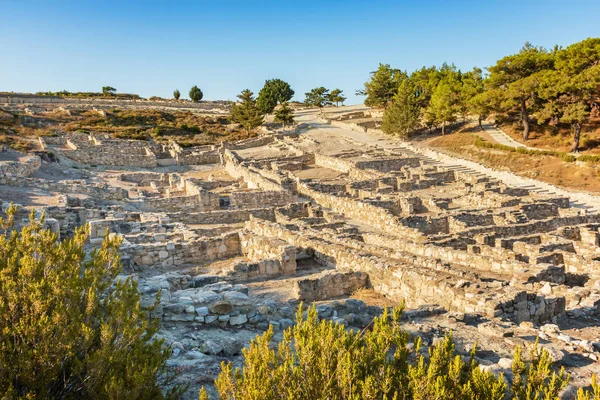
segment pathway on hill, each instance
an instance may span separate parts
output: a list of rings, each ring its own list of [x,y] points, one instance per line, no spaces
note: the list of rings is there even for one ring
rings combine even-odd
[[[511,137],[507,134],[492,124],[483,124],[482,126],[485,132],[486,132],[497,142],[502,145],[518,148],[523,148],[535,150],[542,150],[544,149],[539,149],[527,146],[522,143],[518,142]]]
[[[507,185],[524,188],[537,193],[562,196],[570,198],[572,207],[579,208],[591,212],[600,212],[600,197],[589,193],[570,190],[529,178],[523,177],[507,171],[501,171],[486,167],[478,163],[453,156],[413,143],[379,133],[365,133],[337,126],[332,126],[318,120],[318,110],[303,110],[295,115],[298,122],[309,126],[307,132],[317,139],[321,133],[325,137],[329,135],[338,135],[355,141],[362,144],[372,146],[378,146],[391,152],[400,151],[413,155],[432,165],[436,165],[453,170],[480,176],[484,175],[494,180],[500,181]]]

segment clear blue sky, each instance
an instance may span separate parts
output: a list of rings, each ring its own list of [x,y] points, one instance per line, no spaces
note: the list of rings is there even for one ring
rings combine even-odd
[[[205,92],[205,99],[232,99],[245,87],[257,92],[267,78],[280,78],[290,82],[300,101],[311,87],[342,88],[349,98],[348,103],[358,103],[363,101],[354,94],[380,62],[411,71],[421,66],[453,62],[463,70],[476,66],[486,67],[502,56],[516,52],[527,41],[548,47],[558,44],[563,46],[586,38],[600,36],[600,0],[581,0],[379,1],[282,0],[274,1],[228,0],[96,1],[0,0],[0,91],[34,92],[44,90],[99,91],[102,85],[113,85],[120,92],[137,93],[145,97],[155,95],[170,97],[177,87],[185,97],[195,83]]]

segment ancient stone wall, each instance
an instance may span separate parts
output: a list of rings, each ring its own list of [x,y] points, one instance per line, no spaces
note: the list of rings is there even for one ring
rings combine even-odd
[[[280,191],[244,191],[232,192],[229,197],[230,199],[230,206],[233,208],[254,208],[285,205],[298,202],[298,197],[287,191]]]
[[[301,279],[295,282],[294,290],[298,299],[302,301],[318,301],[352,294],[359,289],[369,287],[369,279],[367,274],[359,271],[355,272],[324,271],[324,272],[315,277]]]
[[[27,156],[18,161],[0,161],[0,184],[11,184],[19,179],[28,177],[37,171],[41,166],[41,159],[37,156]]]
[[[296,248],[283,240],[265,237],[247,232],[240,233],[241,243],[241,251],[250,261],[259,262],[265,260],[275,260],[278,268],[272,268],[268,269],[264,268],[258,270],[258,275],[269,275],[282,274],[287,275],[296,273]]]
[[[128,258],[130,263],[134,268],[143,266],[158,265],[165,267],[186,264],[197,264],[203,262],[229,258],[241,255],[239,234],[237,232],[220,235],[220,237],[204,238],[175,243],[126,244],[122,246],[121,251],[124,256]]]
[[[256,234],[280,238],[300,248],[311,250],[316,258],[340,271],[355,271],[366,272],[374,289],[392,299],[399,301],[406,300],[407,305],[432,304],[439,304],[447,309],[476,313],[490,317],[497,317],[509,319],[519,322],[529,320],[538,321],[546,321],[563,312],[565,308],[565,299],[531,295],[526,293],[523,300],[520,290],[510,287],[484,289],[482,281],[477,288],[461,284],[461,280],[455,276],[444,271],[436,260],[424,258],[416,268],[412,263],[405,263],[352,249],[345,246],[308,237],[299,233],[286,229],[281,225],[266,221],[252,220],[246,223],[246,228]],[[482,297],[476,293],[481,290],[495,294]]]

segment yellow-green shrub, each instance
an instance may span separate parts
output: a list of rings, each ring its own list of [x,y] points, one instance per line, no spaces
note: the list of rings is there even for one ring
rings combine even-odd
[[[78,229],[72,239],[57,242],[57,237],[31,216],[29,225],[20,230],[13,229],[14,207],[10,207],[6,219],[0,218],[0,227],[4,233],[0,235],[0,399],[150,399],[173,398],[179,394],[179,387],[164,393],[160,385],[170,380],[164,368],[171,350],[162,348],[162,342],[152,339],[158,328],[157,322],[149,320],[147,312],[140,307],[140,299],[135,282],[130,279],[114,282],[121,269],[118,254],[119,241],[107,238],[99,249],[86,256],[83,248],[88,236],[84,229]]]

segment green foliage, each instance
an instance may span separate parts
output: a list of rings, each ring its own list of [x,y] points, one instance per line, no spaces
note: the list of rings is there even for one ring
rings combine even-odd
[[[5,219],[0,218],[0,226],[4,232],[0,237],[0,357],[0,396],[4,399],[59,399],[82,398],[111,399],[147,399],[176,398],[182,390],[177,387],[164,394],[160,384],[171,380],[164,366],[171,349],[161,347],[163,342],[152,339],[158,328],[158,321],[149,319],[147,311],[142,309],[136,283],[132,279],[116,280],[121,268],[118,255],[119,240],[107,237],[99,249],[86,256],[83,248],[89,234],[83,229],[78,229],[72,239],[57,242],[57,235],[43,228],[43,220],[36,221],[32,212],[29,225],[20,230],[12,229],[16,207],[11,206]]]
[[[329,99],[329,90],[324,87],[313,88],[310,92],[305,93],[305,102],[304,100],[305,105],[310,106],[322,108],[323,107],[331,104],[331,101]]]
[[[361,332],[346,331],[343,326],[329,321],[319,321],[314,305],[307,312],[304,319],[301,306],[298,310],[296,325],[284,332],[283,339],[274,350],[269,346],[273,336],[272,328],[252,342],[248,349],[243,350],[245,365],[243,370],[236,369],[230,364],[223,363],[221,373],[215,383],[221,399],[269,400],[274,399],[419,399],[503,399],[506,388],[502,375],[495,377],[491,374],[480,370],[475,360],[473,351],[469,360],[464,361],[455,352],[451,334],[430,348],[428,358],[422,354],[420,340],[416,342],[412,350],[409,345],[409,336],[400,326],[401,309],[395,309],[390,316],[387,312],[373,322],[372,330]]]
[[[263,123],[263,115],[257,105],[252,92],[248,89],[244,89],[237,97],[240,99],[240,103],[237,103],[232,106],[231,117],[233,122],[240,123],[246,130],[249,133],[251,129],[258,127]]]
[[[555,69],[547,71],[540,76],[540,96],[545,102],[537,114],[538,119],[542,122],[550,121],[552,123],[562,122],[571,126],[573,133],[573,152],[578,152],[582,126],[589,121],[592,109],[595,105],[600,93],[600,38],[589,38],[583,41],[573,44],[564,49],[558,50],[555,54],[556,58]]]
[[[391,68],[389,64],[381,64],[380,62],[378,69],[371,73],[371,77],[369,81],[364,83],[364,90],[357,91],[357,94],[366,96],[364,104],[371,107],[378,107],[382,108],[387,107],[388,104],[396,94],[401,81],[407,78],[406,73],[400,70]]]
[[[203,92],[195,85],[190,89],[189,94],[190,99],[194,102],[198,102],[202,100],[203,96]]]
[[[590,392],[582,388],[579,388],[577,394],[577,400],[600,400],[600,384],[598,384],[596,375],[592,375],[592,379],[591,384],[592,388],[592,392]]]
[[[493,93],[498,96],[497,103],[501,112],[519,112],[523,125],[523,138],[527,141],[530,129],[530,114],[536,111],[539,106],[538,97],[538,91],[541,77],[544,72],[553,69],[555,54],[541,47],[536,47],[527,42],[519,53],[502,58],[493,66],[488,68],[490,72],[489,83],[491,87],[497,89]]]
[[[44,92],[36,92],[36,95],[43,96],[73,97],[74,98],[85,98],[108,97],[120,99],[132,100],[141,99],[139,95],[135,94],[119,93],[110,92],[106,93],[100,92],[70,92],[66,90],[61,91],[57,92],[48,91]]]
[[[516,347],[512,366],[513,378],[511,389],[511,394],[513,398],[521,400],[554,399],[558,399],[559,392],[566,387],[570,378],[565,372],[563,366],[557,374],[551,371],[552,360],[548,352],[540,348],[536,342],[529,352],[529,362],[522,361],[522,347]]]
[[[260,110],[264,114],[272,113],[278,104],[282,104],[291,100],[295,92],[293,91],[288,83],[280,79],[273,79],[265,81],[263,88],[260,91],[257,98],[257,104]]]
[[[460,96],[460,82],[456,76],[450,75],[439,82],[432,94],[429,105],[425,111],[425,119],[433,125],[442,125],[442,134],[445,134],[445,128],[447,124],[456,121],[456,116],[458,112],[458,108]]]
[[[405,80],[400,85],[397,92],[389,106],[384,111],[381,128],[385,133],[392,134],[397,134],[404,137],[408,137],[411,132],[419,127],[420,115],[420,111],[416,95],[417,91],[417,87],[410,80]]]
[[[175,89],[174,93],[173,91],[173,96],[175,100],[179,100],[180,98],[180,91],[177,89]]]
[[[343,96],[343,91],[339,89],[335,89],[330,92],[329,97],[329,101],[336,104],[336,107],[339,106],[339,102],[343,104],[347,97]]]
[[[113,87],[109,86],[103,86],[102,89],[102,94],[105,95],[113,95],[115,94],[117,89]]]
[[[279,108],[275,110],[275,121],[282,123],[285,128],[285,124],[290,124],[294,123],[294,113],[292,109],[287,102],[284,102]]]

